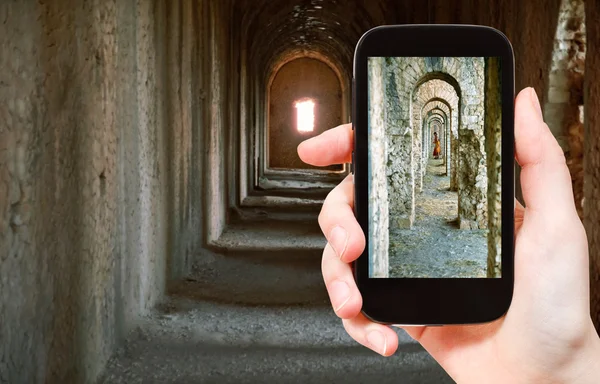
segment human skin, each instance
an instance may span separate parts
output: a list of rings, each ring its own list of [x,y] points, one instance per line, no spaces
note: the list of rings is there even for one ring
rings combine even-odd
[[[404,330],[422,345],[457,383],[600,383],[600,340],[591,320],[589,301],[589,260],[586,233],[576,211],[569,172],[563,152],[544,121],[538,99],[532,87],[520,91],[515,102],[515,158],[521,169],[521,184],[525,208],[515,199],[515,276],[513,300],[507,313],[499,319],[489,323],[465,326],[404,326]],[[326,287],[335,312],[341,319],[347,333],[359,343],[386,357],[394,354],[398,346],[397,333],[388,326],[372,322],[361,313],[362,299],[354,280],[350,264],[363,253],[366,239],[353,213],[353,176],[349,175],[327,196],[319,216],[319,224],[328,241],[323,253],[322,271]],[[351,125],[347,124],[329,130],[300,144],[297,150],[301,159],[308,164],[323,166],[350,162],[353,143]]]

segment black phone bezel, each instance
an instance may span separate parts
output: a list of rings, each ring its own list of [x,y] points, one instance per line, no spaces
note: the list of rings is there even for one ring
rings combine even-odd
[[[376,27],[366,32],[359,41],[355,50],[352,98],[354,141],[353,167],[355,186],[355,214],[366,236],[365,250],[354,264],[354,276],[363,298],[362,313],[373,321],[386,324],[427,325],[469,324],[493,321],[506,313],[512,300],[514,276],[514,55],[510,42],[504,34],[490,27],[470,25],[396,25]],[[368,278],[368,271],[368,137],[368,104],[367,63],[368,57],[501,57],[502,117],[502,193],[502,276],[498,278]]]

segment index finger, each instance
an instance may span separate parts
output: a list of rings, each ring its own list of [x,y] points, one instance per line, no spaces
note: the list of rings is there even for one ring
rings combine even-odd
[[[352,125],[349,123],[328,130],[303,142],[298,146],[297,150],[301,160],[308,164],[316,166],[326,166],[351,162],[351,154],[354,146],[353,139]]]

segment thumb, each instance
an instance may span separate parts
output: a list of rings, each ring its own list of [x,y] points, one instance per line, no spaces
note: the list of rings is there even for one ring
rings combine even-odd
[[[576,213],[570,175],[562,149],[544,122],[539,100],[533,88],[526,88],[518,94],[515,104],[515,145],[516,159],[521,167],[521,187],[526,208],[530,211],[540,213],[543,217],[545,212],[553,212],[553,219],[569,218]]]

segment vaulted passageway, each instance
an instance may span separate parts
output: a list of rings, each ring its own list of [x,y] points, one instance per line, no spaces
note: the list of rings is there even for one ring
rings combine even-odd
[[[498,73],[498,59],[478,57],[400,57],[396,58],[371,58],[369,64],[371,106],[369,140],[373,148],[371,165],[370,209],[381,214],[370,216],[372,258],[371,277],[451,277],[456,270],[449,266],[465,261],[460,257],[475,258],[484,273],[490,277],[500,277],[501,263],[496,257],[500,252],[500,206],[501,199],[500,170],[501,120],[499,116],[501,90]],[[457,211],[452,219],[457,229],[471,231],[485,230],[485,237],[478,234],[479,244],[471,249],[468,255],[456,255],[448,260],[449,269],[443,273],[440,268],[422,275],[410,269],[423,270],[418,266],[441,252],[414,241],[416,237],[433,236],[423,225],[424,210],[435,215],[434,208],[424,209],[430,202],[432,191],[425,191],[424,180],[430,165],[430,158],[434,161],[436,173],[449,175],[449,191],[457,191]],[[447,237],[447,233],[438,232],[431,240],[437,242],[439,236]],[[417,223],[416,213],[421,209],[421,223]],[[484,253],[479,252],[489,243],[489,249]],[[435,188],[433,181],[427,188]]]
[[[583,123],[573,117],[582,100],[565,100],[564,78],[577,82],[581,75],[581,49],[571,57],[562,47],[584,41],[582,1],[535,1],[525,5],[515,0],[472,1],[326,0],[284,0],[104,1],[89,2],[25,0],[0,4],[0,250],[0,382],[62,383],[73,382],[362,382],[451,382],[424,350],[402,333],[400,354],[383,360],[351,340],[330,308],[319,267],[324,241],[316,219],[325,195],[350,172],[348,164],[318,169],[298,163],[294,146],[302,138],[349,121],[353,50],[362,33],[377,25],[400,23],[462,23],[490,25],[505,31],[515,47],[517,89],[532,85],[546,103],[553,130],[572,152],[571,168],[580,171],[574,184],[583,185]],[[450,208],[439,212],[440,223],[455,214],[460,234],[494,230],[500,225],[485,191],[468,177],[473,169],[480,179],[493,168],[494,156],[481,157],[476,137],[462,133],[471,147],[461,152],[459,124],[473,124],[468,98],[482,94],[481,86],[472,96],[457,74],[443,68],[444,62],[429,61],[408,87],[396,83],[413,105],[413,115],[398,116],[418,140],[407,142],[415,159],[412,185],[392,174],[391,220],[404,230],[417,227],[428,202]],[[298,135],[296,100],[314,99],[314,131]],[[490,127],[499,116],[489,107],[494,101],[479,97],[476,106],[486,108]],[[433,159],[433,132],[440,134],[441,159]],[[589,221],[590,238],[598,239],[596,221]],[[589,5],[588,18],[598,18],[600,11]],[[471,163],[468,173],[458,165],[461,158]],[[585,115],[592,123],[600,112],[592,110]],[[488,259],[488,271],[498,267],[498,260]],[[405,139],[396,132],[389,132],[396,142]],[[588,197],[594,196],[593,182],[588,185]],[[592,166],[585,176],[598,178]],[[477,219],[484,210],[488,215],[484,223]],[[598,207],[588,204],[591,219]],[[585,156],[597,157],[588,147]]]

